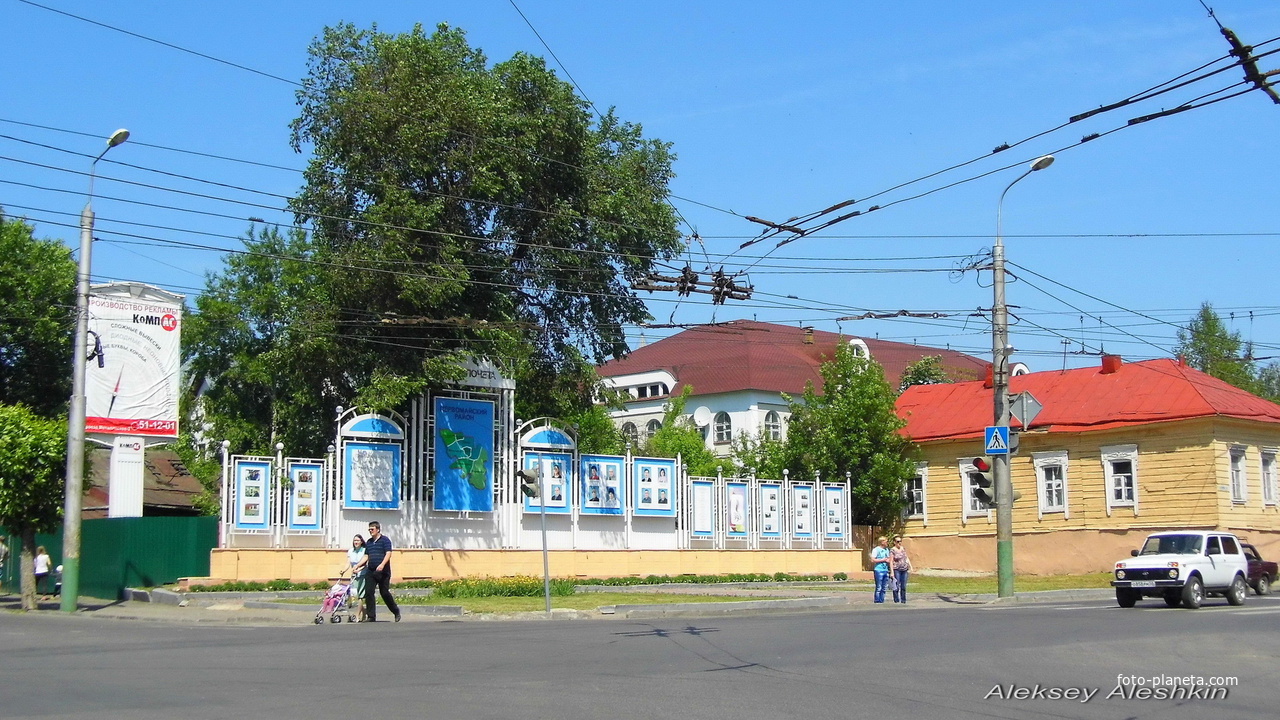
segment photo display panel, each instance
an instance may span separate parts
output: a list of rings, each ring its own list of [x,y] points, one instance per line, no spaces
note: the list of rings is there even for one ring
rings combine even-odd
[[[553,452],[527,451],[523,458],[522,469],[540,479],[540,496],[535,498],[524,497],[524,512],[540,512],[545,503],[545,511],[549,514],[566,514],[571,512],[573,455],[566,452]]]
[[[632,465],[633,471],[633,514],[644,516],[675,517],[677,504],[675,478],[676,466],[674,459],[635,458]]]
[[[782,489],[780,484],[774,483],[762,483],[759,488],[761,515],[761,522],[760,533],[763,538],[781,538],[783,525],[782,510]]]
[[[624,474],[625,458],[618,456],[594,455],[584,455],[579,460],[580,492],[580,511],[585,514],[612,515],[622,515],[625,510]]]
[[[290,480],[290,501],[288,525],[292,529],[318,529],[320,525],[323,489],[323,465],[317,463],[293,462],[288,465],[288,476]]]
[[[233,463],[236,485],[236,504],[235,527],[239,529],[264,529],[269,526],[271,489],[270,484],[272,466],[270,462],[253,460],[238,459]]]

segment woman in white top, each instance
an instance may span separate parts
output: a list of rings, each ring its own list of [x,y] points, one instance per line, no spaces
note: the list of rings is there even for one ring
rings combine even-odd
[[[37,546],[34,561],[34,567],[35,585],[36,593],[40,595],[42,586],[47,590],[46,579],[50,573],[51,563],[51,559],[44,546]]]
[[[353,539],[352,547],[347,553],[348,568],[351,572],[351,583],[358,608],[359,619],[363,619],[364,612],[363,601],[365,593],[365,579],[367,568],[363,535],[356,534]]]

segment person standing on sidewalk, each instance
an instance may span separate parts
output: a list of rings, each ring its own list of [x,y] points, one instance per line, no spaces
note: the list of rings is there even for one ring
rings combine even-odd
[[[905,549],[902,544],[902,536],[897,534],[894,538],[894,544],[890,551],[890,564],[893,575],[893,599],[895,603],[906,604],[907,575],[912,568],[910,560]]]
[[[889,565],[890,551],[887,546],[887,537],[881,535],[877,540],[878,545],[873,550],[871,556],[873,563],[873,571],[875,582],[874,603],[883,603],[889,580],[890,563]]]
[[[48,586],[47,579],[50,574],[52,561],[44,546],[37,546],[33,566],[36,594],[40,595],[42,586],[48,592]],[[47,593],[42,599],[47,600]]]
[[[365,543],[365,565],[367,570],[365,602],[365,622],[376,622],[376,603],[375,592],[379,593],[384,603],[393,614],[395,622],[401,622],[401,612],[389,589],[391,573],[391,561],[392,545],[390,539],[381,533],[379,521],[371,521],[368,528],[371,538]]]

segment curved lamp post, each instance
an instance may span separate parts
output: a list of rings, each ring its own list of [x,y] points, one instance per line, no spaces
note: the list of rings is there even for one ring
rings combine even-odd
[[[83,481],[85,463],[86,383],[86,367],[91,258],[91,248],[94,224],[94,214],[91,206],[97,162],[112,148],[126,142],[130,133],[125,129],[118,129],[108,138],[106,148],[91,162],[88,198],[81,216],[80,251],[77,276],[76,321],[73,350],[72,371],[73,385],[69,411],[63,533],[63,571],[60,610],[67,612],[76,612],[79,593],[80,541]]]
[[[1032,173],[1049,167],[1055,160],[1051,154],[1036,159],[1024,173],[1010,183],[1001,194],[997,208],[997,229],[993,255],[993,361],[994,426],[1008,428],[1010,422],[1009,393],[1009,354],[1007,306],[1005,300],[1005,263],[1002,233],[1002,206],[1006,194],[1014,185]],[[1008,455],[992,455],[992,474],[996,499],[998,597],[1013,597],[1012,485]]]

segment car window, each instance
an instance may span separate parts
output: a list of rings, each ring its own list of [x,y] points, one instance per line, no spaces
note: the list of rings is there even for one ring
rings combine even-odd
[[[1222,536],[1223,551],[1227,554],[1238,554],[1239,550],[1235,537],[1226,536]]]
[[[1247,558],[1251,561],[1260,561],[1261,559],[1259,555],[1253,547],[1247,545],[1243,547],[1243,551]]]
[[[1167,554],[1198,554],[1201,549],[1202,536],[1198,535],[1165,535],[1149,537],[1145,543],[1140,553],[1144,555]]]
[[[1221,544],[1218,536],[1211,536],[1209,539],[1208,546],[1206,552],[1207,555],[1216,555],[1221,554]]]

